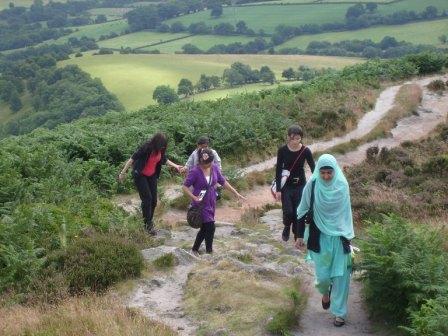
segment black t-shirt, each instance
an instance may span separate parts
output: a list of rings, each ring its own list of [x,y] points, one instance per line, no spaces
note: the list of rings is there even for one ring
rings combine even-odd
[[[290,170],[294,162],[300,154],[300,157],[297,161],[293,168],[290,172],[290,176],[286,183],[286,185],[290,184],[298,178],[299,180],[298,185],[306,185],[306,180],[304,167],[305,159],[313,173],[315,167],[315,163],[310,148],[302,146],[300,150],[296,151],[291,151],[287,145],[283,145],[283,146],[279,148],[277,155],[276,176],[277,190],[280,190],[281,180],[281,174],[283,169]]]

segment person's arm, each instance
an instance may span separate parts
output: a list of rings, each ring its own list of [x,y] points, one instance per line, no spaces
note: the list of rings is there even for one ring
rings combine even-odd
[[[168,159],[167,158],[166,163],[167,165],[173,168],[177,171],[180,172],[182,166],[179,165],[175,163]]]
[[[214,163],[218,166],[220,170],[222,170],[221,159],[217,152],[214,150],[213,149],[214,159]]]
[[[306,160],[311,170],[311,172],[314,172],[315,166],[315,162],[313,158],[313,156],[311,151],[307,146],[306,156]]]
[[[281,200],[281,175],[283,167],[283,157],[281,149],[282,148],[281,146],[278,150],[277,154],[276,173],[275,177],[276,183],[276,190],[277,190],[276,194],[276,198],[277,200]]]
[[[125,180],[127,171],[128,171],[129,167],[133,164],[134,161],[131,157],[130,159],[126,161],[125,165],[121,171],[120,172],[118,176],[119,181],[122,182]]]
[[[195,149],[190,155],[187,161],[183,167],[181,168],[181,172],[183,173],[189,171],[194,165],[194,156],[197,155],[197,151]]]
[[[200,202],[200,199],[191,192],[190,188],[184,185],[183,184],[182,188],[184,192],[191,200],[196,202]]]
[[[297,229],[294,237],[296,241],[295,246],[298,248],[302,248],[304,245],[304,240],[303,240],[305,228],[305,219],[307,214],[310,207],[312,180],[309,180],[305,186],[302,193],[301,201],[297,209],[297,216],[298,220]]]
[[[194,183],[196,179],[196,175],[194,171],[190,170],[187,177],[185,179],[182,188],[185,194],[192,200],[196,202],[200,202],[200,199],[196,196],[194,195],[190,189],[190,188]]]
[[[246,198],[240,194],[239,193],[228,181],[224,181],[223,187],[228,190],[232,192],[236,197],[242,200],[246,200]]]

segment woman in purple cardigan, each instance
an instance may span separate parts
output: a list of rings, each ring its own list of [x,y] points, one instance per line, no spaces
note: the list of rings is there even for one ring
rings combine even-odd
[[[218,184],[231,191],[237,197],[244,200],[245,198],[240,194],[226,181],[217,165],[213,164],[214,157],[213,153],[210,149],[206,148],[198,151],[199,160],[199,164],[190,170],[187,177],[184,182],[183,187],[184,192],[191,198],[193,204],[200,203],[203,197],[202,221],[202,225],[196,237],[192,250],[193,254],[198,255],[200,246],[205,238],[206,252],[210,254],[214,251],[212,247],[215,229],[215,220],[214,220],[216,204],[216,194],[215,189]],[[205,192],[209,187],[210,189],[205,195]],[[189,189],[193,186],[193,192]]]

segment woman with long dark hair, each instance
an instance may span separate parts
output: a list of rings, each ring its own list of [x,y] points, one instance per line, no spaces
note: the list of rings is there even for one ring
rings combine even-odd
[[[167,143],[167,137],[162,133],[156,133],[153,137],[137,149],[137,150],[125,164],[118,177],[120,182],[124,181],[128,169],[132,166],[132,175],[141,200],[141,204],[144,221],[144,226],[148,233],[155,235],[153,220],[154,211],[157,204],[157,181],[160,175],[162,165],[167,164],[178,171],[182,168],[180,166],[167,159],[166,155]]]

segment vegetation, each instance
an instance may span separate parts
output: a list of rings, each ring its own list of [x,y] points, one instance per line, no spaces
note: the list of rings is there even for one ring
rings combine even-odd
[[[175,34],[171,33],[163,33],[148,31],[141,31],[116,37],[111,39],[106,39],[98,42],[98,46],[105,48],[112,48],[116,49],[125,48],[134,48],[143,47],[179,38],[185,37],[188,35],[179,33]]]
[[[385,62],[376,61],[350,67],[339,73],[322,76],[301,86],[281,87],[277,90],[214,102],[186,103],[150,107],[123,117],[121,113],[112,113],[96,118],[81,119],[73,123],[61,125],[54,130],[38,130],[26,135],[2,140],[0,148],[0,180],[2,187],[0,198],[0,249],[6,253],[0,254],[0,266],[3,275],[0,290],[28,294],[32,280],[45,273],[46,261],[53,253],[67,249],[76,244],[76,237],[87,230],[114,233],[129,239],[135,235],[141,225],[139,221],[113,206],[105,197],[119,191],[130,190],[132,182],[119,187],[115,177],[119,168],[141,142],[157,130],[163,130],[170,139],[169,155],[174,161],[183,162],[193,149],[197,134],[209,134],[218,152],[230,160],[238,158],[240,165],[246,152],[267,153],[283,140],[285,127],[293,122],[298,122],[316,138],[336,131],[345,132],[347,123],[353,124],[357,117],[354,112],[370,108],[372,102],[366,99],[379,84],[380,79],[390,81],[438,70],[446,60],[430,55]],[[445,157],[438,157],[422,165],[422,172],[428,177],[447,171],[444,167]],[[438,184],[431,189],[430,196],[434,211],[439,211],[447,183]],[[391,151],[382,153],[380,164],[397,165],[397,153]],[[400,183],[410,181],[406,178],[392,179],[392,175],[384,183]],[[409,165],[409,161],[398,161],[403,167]],[[426,179],[419,182],[423,186],[431,180]],[[420,206],[430,209],[430,203]],[[369,195],[360,191],[359,195]]]
[[[75,240],[67,250],[63,258],[62,265],[63,270],[66,275],[71,293],[80,293],[87,289],[94,292],[102,292],[116,282],[132,277],[139,276],[143,266],[143,258],[136,246],[130,243],[112,239],[109,237],[94,237]]]
[[[0,308],[1,319],[0,327],[4,336],[17,336],[28,335],[32,336],[53,335],[67,336],[76,335],[87,335],[92,334],[100,336],[112,336],[133,335],[151,336],[155,335],[162,336],[174,336],[178,334],[162,324],[151,321],[143,316],[138,311],[119,304],[115,296],[110,295],[97,297],[81,297],[68,299],[58,306],[39,306],[29,307],[17,306],[6,308]]]
[[[303,308],[304,296],[298,283],[286,277],[280,276],[273,272],[269,274],[258,274],[245,269],[239,262],[235,262],[231,259],[224,259],[214,264],[203,264],[196,268],[187,281],[186,296],[185,303],[191,315],[204,321],[198,331],[199,335],[225,328],[226,332],[244,336],[248,335],[263,334],[268,326],[267,322],[274,312],[287,311],[297,316]],[[295,319],[292,325],[280,320],[278,313],[274,318],[276,330],[289,331],[298,319]]]
[[[364,40],[369,39],[376,43],[380,42],[386,35],[394,38],[398,41],[404,41],[415,44],[426,44],[438,46],[440,42],[437,37],[446,32],[446,27],[448,23],[448,19],[439,20],[429,21],[389,26],[380,26],[352,31],[331,32],[325,33],[297,36],[276,47],[276,50],[282,49],[297,48],[301,50],[305,50],[311,41],[315,41],[336,43],[337,42],[351,40]]]
[[[202,74],[208,74],[208,76],[221,76],[225,68],[229,67],[233,62],[241,62],[255,68],[259,68],[264,65],[268,65],[280,79],[282,70],[294,64],[302,64],[314,68],[319,68],[331,66],[340,70],[343,66],[357,63],[361,60],[350,58],[344,58],[309,56],[235,55],[122,55],[118,54],[101,56],[93,56],[86,54],[80,58],[76,58],[61,62],[60,66],[71,64],[77,65],[84,71],[88,72],[91,76],[100,78],[106,88],[118,97],[127,110],[142,108],[154,102],[151,95],[157,85],[167,85],[176,88],[181,78],[186,78],[196,84]]]
[[[158,268],[166,269],[167,268],[171,268],[177,264],[178,262],[176,256],[172,253],[168,253],[159,257],[153,261],[153,264]]]
[[[160,104],[164,104],[164,105],[173,103],[179,101],[179,98],[174,89],[168,86],[164,85],[160,86],[157,86],[153,93],[153,99],[159,103]]]
[[[446,299],[448,292],[448,270],[447,255],[444,238],[447,234],[438,229],[415,227],[408,222],[394,216],[384,218],[383,223],[373,223],[367,230],[367,239],[362,243],[363,259],[361,266],[365,273],[363,273],[367,306],[376,316],[406,326],[411,325],[412,335],[443,335],[447,329],[447,324],[441,317],[446,314]]]

